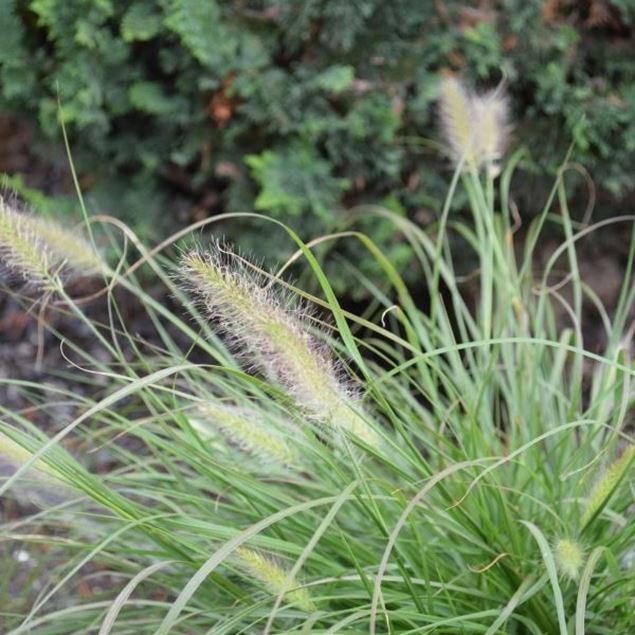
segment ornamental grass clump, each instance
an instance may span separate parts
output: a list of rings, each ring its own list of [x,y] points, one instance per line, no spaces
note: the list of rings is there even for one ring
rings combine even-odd
[[[364,209],[364,224],[378,217],[395,225],[416,252],[421,287],[410,289],[380,247],[355,229],[305,244],[291,228],[257,215],[240,216],[297,251],[275,274],[267,275],[213,239],[198,234],[199,249],[190,249],[196,227],[147,250],[126,227],[95,218],[90,222],[96,240],[108,242],[115,267],[103,269],[104,293],[80,304],[62,293],[49,310],[50,340],[58,337],[65,367],[46,381],[0,377],[0,386],[23,399],[19,408],[0,403],[0,432],[28,451],[0,475],[3,516],[0,525],[0,620],[3,635],[137,634],[446,633],[575,635],[631,632],[635,612],[633,426],[635,367],[631,358],[635,293],[635,219],[631,215],[582,226],[567,207],[568,164],[563,165],[552,193],[534,219],[511,204],[516,155],[497,178],[485,163],[500,160],[497,142],[474,154],[475,169],[459,170],[437,221],[423,227],[385,209]],[[608,229],[626,243],[622,290],[610,310],[581,278],[578,251]],[[342,265],[355,285],[365,284],[375,300],[359,315],[345,309],[323,270],[341,241],[358,241],[378,264],[373,280],[357,273],[354,262]],[[72,488],[73,495],[35,509],[24,504],[23,492],[43,485],[28,474],[42,465]],[[587,322],[596,310],[603,332],[602,344],[586,342]],[[563,240],[547,256],[539,250],[545,230]],[[450,214],[459,187],[472,217]],[[302,286],[283,281],[281,272],[292,266]]]

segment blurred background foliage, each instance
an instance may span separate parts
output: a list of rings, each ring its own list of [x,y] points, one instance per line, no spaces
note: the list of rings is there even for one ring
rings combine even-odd
[[[146,240],[156,239],[177,225],[225,212],[258,210],[290,224],[306,239],[355,226],[374,237],[406,278],[411,251],[392,225],[359,207],[365,204],[381,205],[426,225],[442,205],[452,171],[439,148],[435,123],[436,86],[441,72],[457,72],[476,88],[493,87],[506,77],[515,121],[514,144],[528,148],[521,165],[524,177],[514,188],[522,211],[524,199],[533,202],[529,211],[538,211],[537,194],[546,191],[572,140],[576,142],[575,158],[589,170],[601,192],[601,214],[635,191],[635,53],[633,0],[498,0],[466,2],[443,0],[97,0],[1,0],[0,9],[0,111],[16,113],[36,130],[35,155],[63,163],[60,116],[66,125],[81,184],[95,210],[115,214],[133,225]],[[288,254],[272,233],[262,236],[262,227],[246,221],[227,223],[222,229],[249,251],[278,260]],[[29,167],[11,170],[9,184],[42,209],[47,202],[27,187]],[[372,267],[357,244],[350,240],[339,254],[372,278]],[[350,271],[336,263],[331,273],[333,284],[341,290]]]

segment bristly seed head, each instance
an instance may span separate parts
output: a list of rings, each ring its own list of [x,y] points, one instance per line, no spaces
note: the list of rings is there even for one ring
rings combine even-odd
[[[9,269],[16,271],[28,282],[39,288],[48,289],[52,288],[53,277],[63,271],[72,275],[91,275],[102,269],[103,263],[90,244],[77,233],[63,228],[58,224],[18,211],[0,197],[0,257]]]
[[[0,431],[0,454],[8,459],[14,464],[19,466],[27,462],[33,456],[32,452]],[[32,470],[37,473],[55,478],[57,478],[56,472],[44,461],[41,459],[33,463]]]
[[[246,572],[266,587],[272,595],[278,595],[284,588],[289,572],[272,559],[248,548],[240,547],[236,551],[239,562]],[[307,590],[299,587],[298,582],[294,580],[286,587],[290,590],[284,596],[304,611],[309,613],[315,611],[315,607]]]
[[[475,116],[475,123],[477,130],[477,152],[480,164],[485,166],[493,176],[497,176],[500,171],[500,162],[504,155],[508,143],[510,127],[508,123],[509,115],[509,109],[507,97],[499,88],[480,95],[473,96],[473,104]]]
[[[604,473],[593,488],[587,501],[582,520],[582,525],[583,529],[587,525],[601,512],[628,472],[631,466],[635,465],[635,445],[630,445],[622,454]]]
[[[500,170],[499,163],[503,156],[508,142],[509,134],[508,114],[509,110],[506,96],[500,88],[478,96],[467,91],[460,80],[454,77],[446,76],[440,82],[439,111],[442,130],[456,165],[463,159],[466,169],[477,170],[483,167],[487,168],[494,177]]]
[[[33,457],[34,452],[14,440],[2,432],[0,432],[0,459],[7,463],[12,467],[16,469],[22,466]],[[50,463],[45,459],[37,459],[31,466],[29,470],[30,475],[47,484],[59,488],[68,488],[70,485],[58,470]]]
[[[25,480],[18,483],[13,492],[39,506],[52,505],[67,499],[75,498],[79,493],[73,484],[56,468],[54,463],[48,461],[46,456],[33,462],[25,475]],[[34,456],[33,446],[27,447],[33,440],[27,442],[23,445],[0,431],[0,474],[4,474],[7,469],[13,472],[20,468]]]
[[[473,169],[478,169],[478,162],[476,148],[476,135],[474,127],[474,109],[471,97],[459,80],[453,77],[444,77],[441,82],[440,87],[439,113],[444,134],[456,164],[464,158],[466,167]]]
[[[277,434],[270,426],[265,425],[257,411],[251,411],[241,408],[216,404],[212,402],[207,401],[199,403],[198,410],[202,421],[195,423],[195,429],[204,436],[210,433],[208,426],[215,428],[230,442],[267,463],[276,463],[282,466],[287,466],[298,462],[297,454],[281,435]]]
[[[184,256],[181,262],[181,276],[201,299],[211,316],[217,318],[221,327],[238,348],[271,380],[281,384],[298,405],[317,422],[353,434],[371,446],[378,446],[379,437],[368,423],[349,406],[354,399],[338,375],[338,370],[330,355],[309,332],[307,321],[308,312],[297,305],[292,297],[276,293],[270,286],[266,286],[228,249],[216,244],[207,252],[193,251]]]
[[[559,570],[564,576],[573,581],[577,580],[584,561],[584,557],[583,550],[579,544],[569,539],[559,539],[555,546],[555,559]]]

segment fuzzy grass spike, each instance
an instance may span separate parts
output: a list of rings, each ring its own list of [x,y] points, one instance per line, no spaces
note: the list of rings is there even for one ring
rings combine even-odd
[[[71,274],[84,276],[94,274],[102,268],[102,263],[90,244],[76,232],[68,230],[55,223],[41,219],[18,211],[5,200],[0,198],[0,257],[9,269],[18,273],[28,282],[39,288],[54,288],[53,280],[55,275],[64,271]]]
[[[0,198],[0,256],[2,260],[9,269],[20,273],[25,279],[38,286],[46,286],[50,279],[50,270],[52,265],[49,251],[42,248],[41,242],[33,232],[26,216],[19,213],[7,205],[5,201]]]
[[[37,459],[26,472],[24,480],[16,487],[16,491],[20,493],[20,497],[30,501],[38,506],[44,506],[77,496],[79,492],[65,476],[50,463],[42,459]],[[20,468],[34,456],[32,450],[17,442],[0,431],[0,475],[8,469],[10,474]]]
[[[588,499],[586,505],[582,520],[582,527],[584,528],[590,524],[600,513],[619,486],[633,464],[635,459],[635,445],[630,445],[622,454],[606,471],[592,490]]]
[[[578,543],[569,539],[559,539],[555,546],[555,558],[559,571],[567,578],[573,581],[577,580],[584,562],[583,550]]]
[[[282,385],[302,410],[316,422],[353,435],[373,447],[379,446],[379,437],[368,423],[349,406],[354,402],[354,397],[339,376],[337,368],[325,347],[310,334],[306,319],[306,311],[293,307],[293,299],[277,293],[254,277],[232,252],[216,244],[208,252],[192,251],[181,260],[181,276],[202,300],[211,317],[216,319],[235,347],[270,379]]]
[[[507,98],[501,88],[482,94],[470,94],[457,77],[444,77],[441,81],[439,95],[439,113],[443,134],[452,154],[453,159],[457,165],[463,159],[466,168],[477,171],[483,167],[487,168],[494,177],[500,172],[499,162],[503,157],[508,143],[509,133],[509,111]]]
[[[250,549],[241,547],[236,552],[241,565],[246,573],[262,584],[273,595],[277,595],[284,589],[288,574],[287,570],[282,567],[272,559]],[[289,601],[295,604],[302,610],[308,612],[313,612],[315,607],[307,590],[299,587],[297,581],[292,581],[285,596]]]
[[[479,158],[479,164],[486,166],[493,176],[497,176],[500,170],[499,163],[503,157],[507,146],[509,134],[508,115],[508,104],[505,96],[499,89],[480,95],[473,96],[473,103],[477,133],[477,151]]]
[[[209,435],[208,423],[215,427],[227,440],[249,453],[259,457],[264,463],[276,463],[283,466],[297,463],[298,458],[296,453],[282,437],[256,419],[257,414],[237,407],[220,406],[210,402],[200,403],[198,410],[202,420],[195,428],[204,435]]]
[[[439,111],[444,135],[452,153],[453,158],[457,164],[464,158],[466,167],[473,169],[478,169],[477,142],[474,125],[474,110],[470,96],[460,81],[454,77],[444,77],[441,82],[440,91],[440,106]]]

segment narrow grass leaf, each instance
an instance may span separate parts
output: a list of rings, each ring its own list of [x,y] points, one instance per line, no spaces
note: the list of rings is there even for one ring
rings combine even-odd
[[[598,547],[591,552],[581,575],[576,602],[575,625],[575,635],[585,635],[585,621],[587,598],[594,569],[598,561],[605,551],[605,547]]]
[[[550,548],[547,540],[539,528],[534,524],[528,521],[521,521],[531,532],[538,545],[551,583],[560,631],[560,635],[567,635],[567,630],[563,596],[560,588],[555,560]]]

